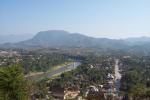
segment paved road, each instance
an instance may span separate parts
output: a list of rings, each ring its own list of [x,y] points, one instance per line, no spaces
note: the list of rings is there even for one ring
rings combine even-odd
[[[50,78],[51,78],[56,75],[60,74],[64,72],[73,70],[74,69],[80,65],[81,65],[81,62],[73,62],[73,63],[66,65],[63,66],[58,69],[51,72],[47,72],[40,74],[39,74],[32,76],[26,77],[27,79],[38,80],[42,79],[43,78],[47,78],[45,77]]]
[[[117,93],[119,91],[120,85],[121,76],[118,64],[119,63],[119,59],[116,59],[115,62],[115,86]]]

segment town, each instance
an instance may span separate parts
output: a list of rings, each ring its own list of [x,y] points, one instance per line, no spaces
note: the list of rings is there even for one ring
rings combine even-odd
[[[149,98],[149,90],[145,89],[145,94],[141,94],[144,88],[148,88],[150,87],[149,70],[144,70],[145,68],[148,69],[147,65],[149,65],[149,57],[139,57],[132,55],[121,55],[117,56],[109,55],[103,55],[98,56],[94,55],[89,55],[90,53],[84,53],[79,54],[80,49],[70,55],[70,50],[67,54],[67,51],[63,52],[63,54],[61,49],[50,49],[45,51],[45,49],[30,50],[18,49],[13,50],[7,49],[2,49],[0,52],[0,60],[1,68],[8,68],[4,66],[12,66],[16,64],[20,66],[21,65],[23,69],[23,74],[26,81],[27,86],[28,96],[33,100],[37,99],[38,100],[42,99],[51,100],[123,100],[135,98],[145,98],[145,99]],[[138,96],[133,96],[137,94],[134,90],[139,92]],[[137,69],[131,69],[134,65]],[[143,80],[142,85],[138,84]],[[140,67],[142,66],[145,67],[144,69]],[[142,90],[135,90],[142,88]]]
[[[0,100],[150,100],[150,0],[0,0]]]

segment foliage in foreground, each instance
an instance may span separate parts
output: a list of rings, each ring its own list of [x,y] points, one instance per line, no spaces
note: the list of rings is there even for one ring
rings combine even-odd
[[[0,99],[5,100],[27,100],[27,95],[26,95],[27,93],[25,87],[26,89],[25,82],[23,74],[23,70],[21,66],[19,65],[12,65],[14,66],[5,67],[0,69]]]

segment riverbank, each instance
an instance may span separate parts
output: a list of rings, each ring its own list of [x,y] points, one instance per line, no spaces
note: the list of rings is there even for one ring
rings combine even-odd
[[[64,64],[57,66],[57,67],[47,71],[48,72],[42,72],[32,73],[28,75],[25,76],[26,79],[38,80],[44,78],[51,78],[59,75],[64,72],[73,70],[74,69],[80,65],[81,65],[81,62],[73,62],[71,63]]]

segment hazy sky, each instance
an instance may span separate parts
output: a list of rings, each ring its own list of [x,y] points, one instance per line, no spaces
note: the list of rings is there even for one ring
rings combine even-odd
[[[70,32],[79,32],[90,36],[99,37],[120,38],[133,37],[146,36],[150,36],[150,0],[0,0],[0,34],[34,34],[40,31],[56,29],[69,31]]]

